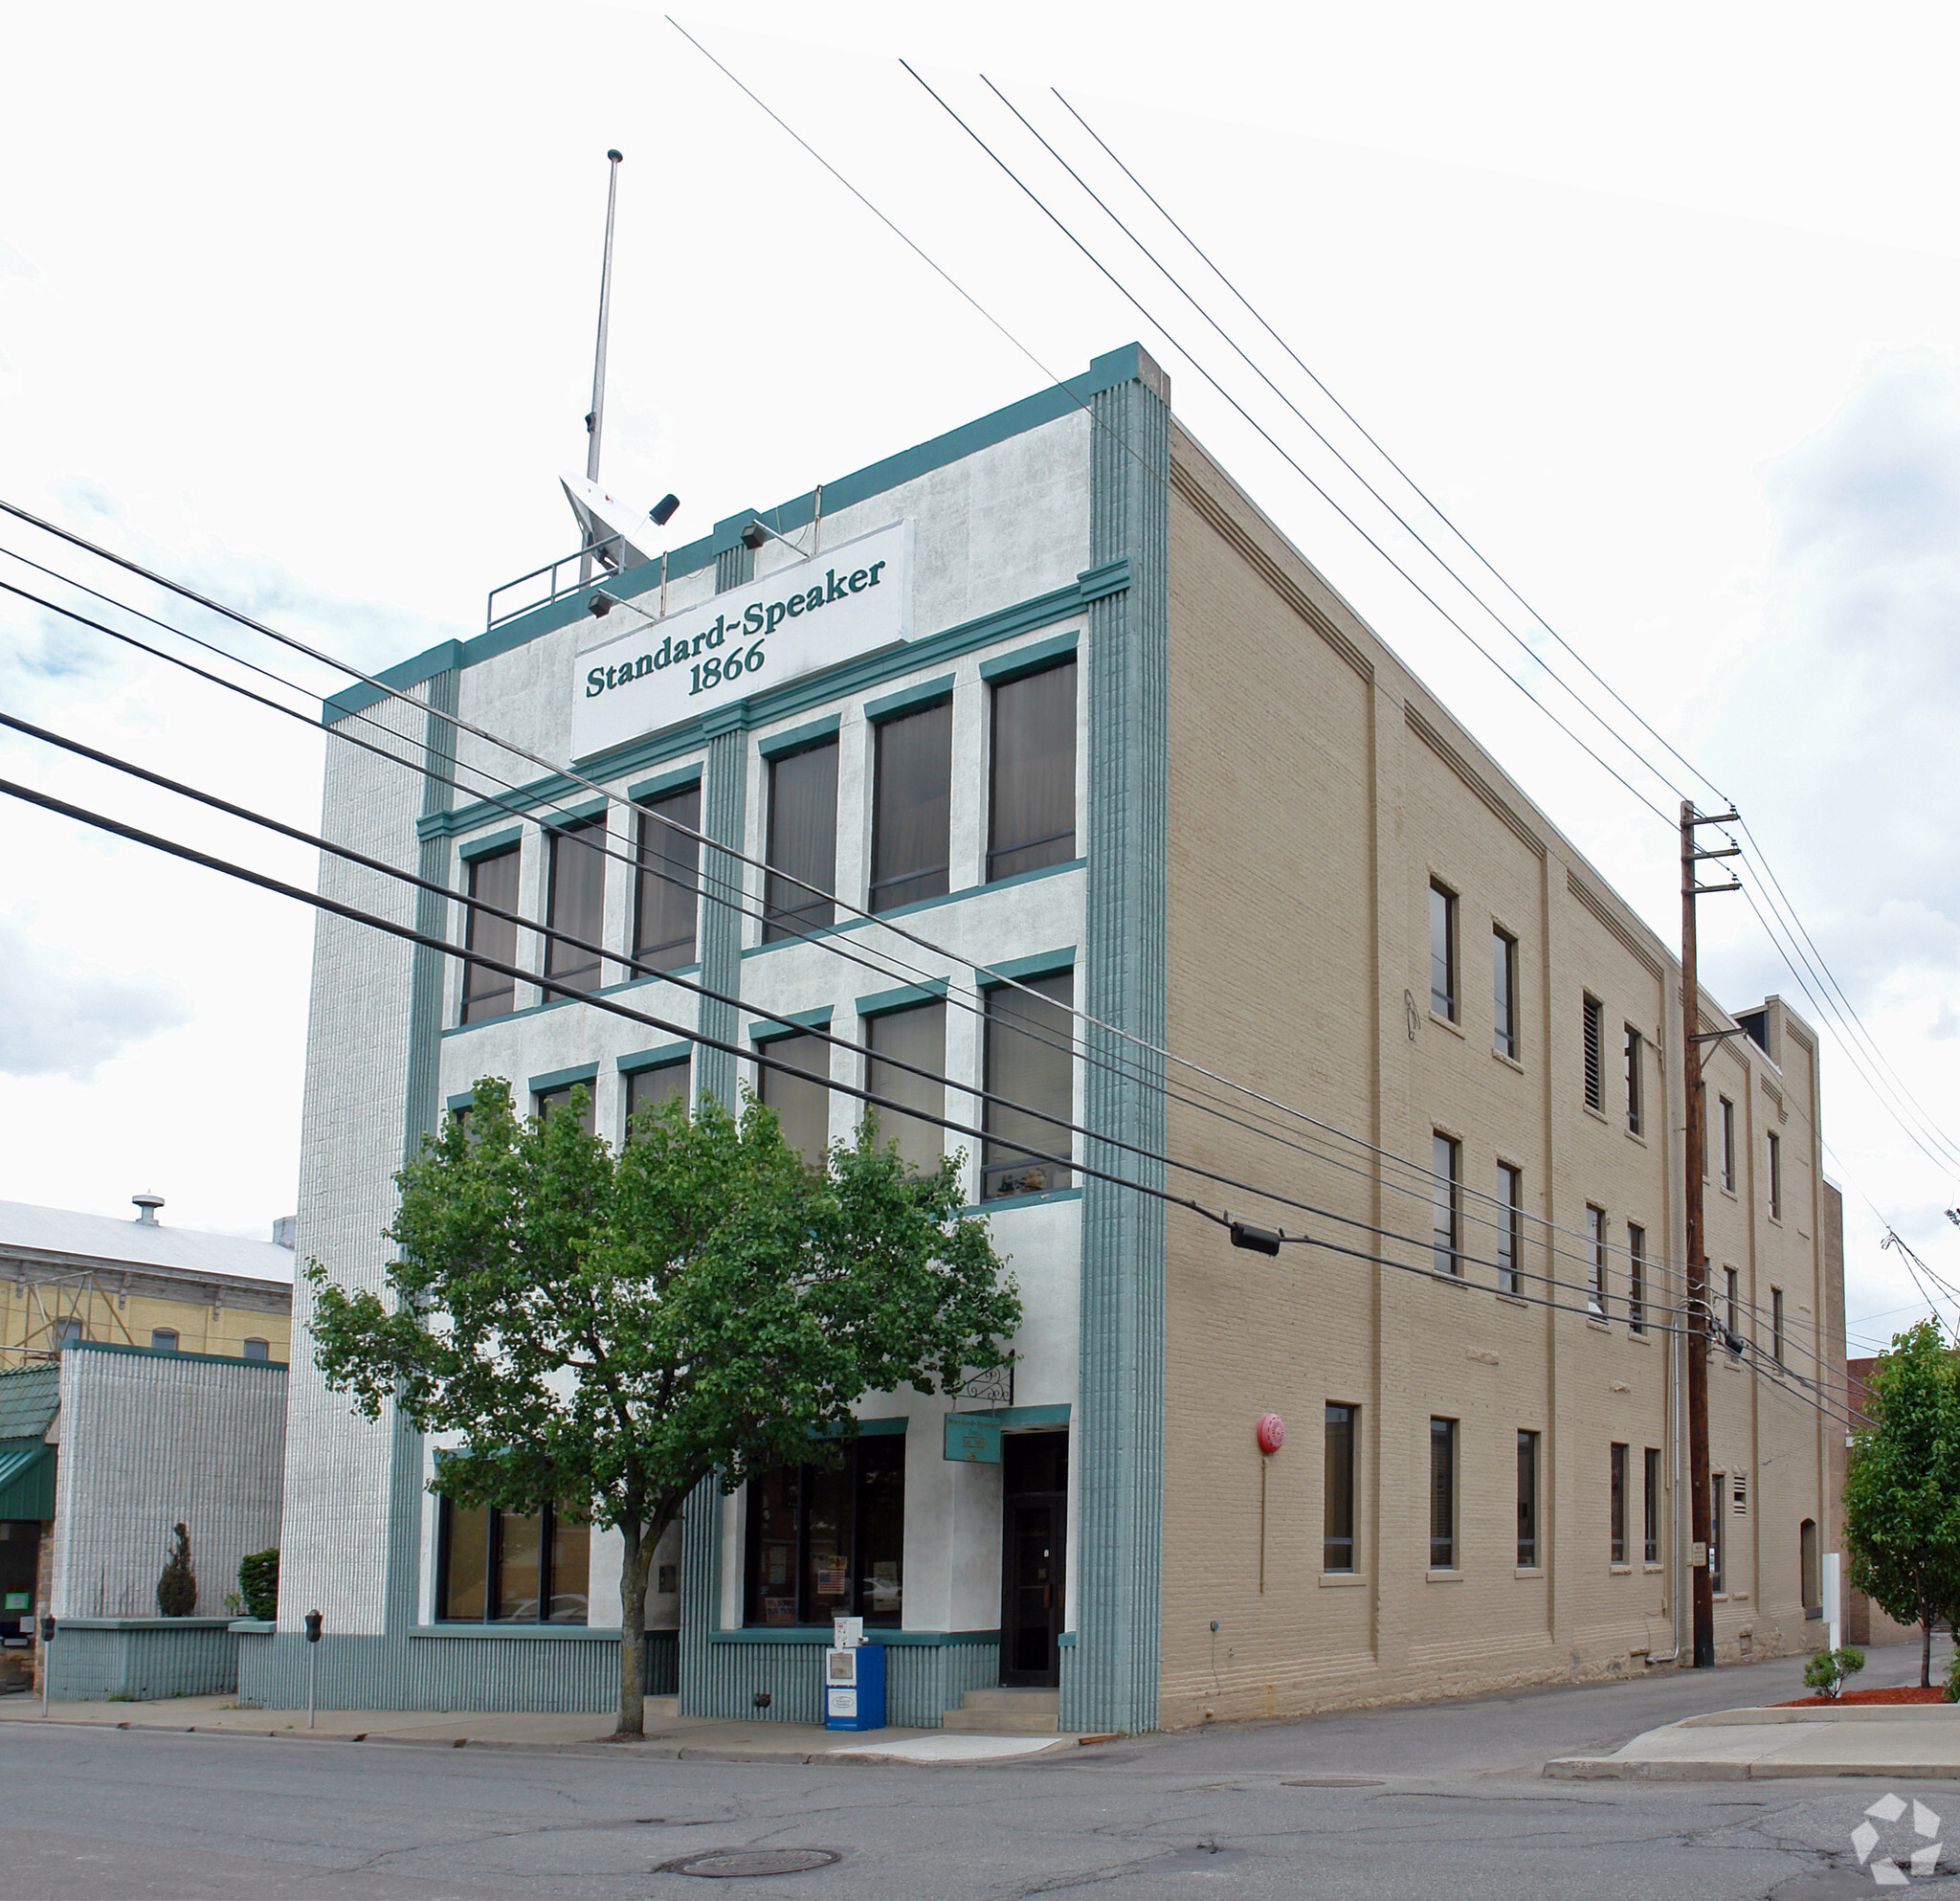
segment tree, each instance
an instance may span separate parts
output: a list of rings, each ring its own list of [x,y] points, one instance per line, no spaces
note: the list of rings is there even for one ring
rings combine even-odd
[[[173,1546],[158,1580],[155,1592],[159,1614],[165,1617],[189,1617],[194,1614],[197,1596],[197,1585],[191,1563],[186,1524],[178,1523],[173,1528]]]
[[[1875,1365],[1864,1411],[1873,1423],[1854,1439],[1843,1497],[1846,1539],[1850,1551],[1849,1582],[1869,1595],[1896,1621],[1923,1626],[1922,1687],[1929,1687],[1931,1636],[1934,1622],[1960,1608],[1960,1360],[1943,1344],[1936,1321],[1926,1321],[1893,1339],[1891,1350]]]
[[[641,1115],[618,1153],[581,1127],[582,1097],[540,1121],[516,1117],[505,1082],[479,1082],[466,1124],[454,1118],[400,1174],[388,1294],[345,1291],[309,1263],[317,1366],[370,1420],[391,1398],[421,1431],[462,1436],[433,1487],[460,1504],[533,1513],[551,1504],[622,1534],[619,1733],[642,1734],[644,1600],[654,1552],[693,1488],[712,1475],[724,1494],[775,1465],[836,1461],[856,1429],[853,1400],[907,1384],[926,1393],[1005,1361],[1021,1308],[981,1220],[966,1215],[957,1160],[917,1177],[867,1122],[812,1170],[783,1141],[774,1112],[746,1096],[738,1117],[709,1099],[691,1116],[679,1099]]]

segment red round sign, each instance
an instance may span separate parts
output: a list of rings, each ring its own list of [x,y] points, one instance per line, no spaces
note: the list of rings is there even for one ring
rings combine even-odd
[[[1260,1417],[1257,1423],[1256,1432],[1258,1443],[1262,1452],[1269,1455],[1278,1451],[1283,1443],[1284,1427],[1281,1418],[1278,1414],[1269,1413]]]

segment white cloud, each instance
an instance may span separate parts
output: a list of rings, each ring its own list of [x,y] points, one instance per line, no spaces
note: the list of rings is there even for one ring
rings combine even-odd
[[[63,1076],[78,1082],[90,1081],[98,1067],[133,1044],[190,1020],[189,1001],[178,984],[151,973],[121,973],[34,939],[17,921],[0,917],[0,1073],[17,1077]]]

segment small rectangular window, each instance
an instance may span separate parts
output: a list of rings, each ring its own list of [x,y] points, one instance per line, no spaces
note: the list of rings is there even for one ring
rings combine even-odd
[[[1456,1420],[1432,1417],[1430,1423],[1430,1568],[1436,1570],[1455,1570],[1457,1555],[1456,1487]]]
[[[1074,660],[993,687],[991,697],[991,759],[988,882],[1067,861],[1077,856],[1076,777],[1077,664]]]
[[[151,1351],[174,1353],[179,1352],[180,1338],[178,1331],[173,1329],[152,1329],[149,1344]]]
[[[946,894],[949,887],[949,835],[952,704],[948,700],[882,721],[875,727],[875,782],[869,909],[880,912]]]
[[[1517,1295],[1523,1294],[1522,1248],[1522,1171],[1500,1162],[1497,1171],[1497,1256],[1499,1290]]]
[[[264,1361],[269,1359],[269,1341],[263,1338],[248,1337],[241,1344],[241,1358]]]
[[[1433,1272],[1459,1276],[1461,1272],[1461,1211],[1460,1143],[1440,1133],[1433,1134]]]
[[[872,1017],[864,1025],[868,1055],[866,1087],[874,1093],[906,1105],[925,1117],[945,1115],[946,1004],[939,1001]],[[894,1143],[910,1170],[923,1174],[937,1170],[945,1151],[945,1131],[939,1124],[867,1104],[866,1110],[878,1118],[880,1143]]]
[[[1771,1287],[1771,1351],[1773,1360],[1779,1365],[1783,1364],[1785,1356],[1784,1293],[1781,1288]]]
[[[659,970],[677,969],[697,962],[700,843],[694,835],[700,831],[701,792],[698,784],[644,803],[638,817],[634,958],[639,966]]]
[[[1657,1565],[1660,1560],[1660,1450],[1650,1447],[1643,1450],[1643,1562]]]
[[[1624,1059],[1625,1062],[1626,1120],[1629,1131],[1637,1135],[1643,1131],[1643,1090],[1642,1061],[1643,1040],[1639,1032],[1628,1024],[1625,1028]]]
[[[983,1199],[1068,1188],[1072,1174],[1063,1161],[1048,1159],[1072,1155],[1072,1131],[1063,1124],[1073,1118],[1073,979],[1069,971],[1026,981],[1024,989],[1002,984],[987,991],[985,1040],[985,1086],[991,1096],[984,1108]]]
[[[774,757],[769,763],[769,781],[765,942],[771,942],[830,927],[835,921],[838,746],[834,738],[802,750]]]
[[[690,1077],[690,1061],[684,1059],[630,1072],[626,1079],[626,1107],[629,1137],[635,1130],[641,1118],[657,1113],[666,1103],[676,1098],[686,1099]]]
[[[1710,1476],[1711,1507],[1707,1554],[1707,1566],[1712,1593],[1721,1594],[1725,1589],[1725,1583],[1722,1554],[1724,1510],[1726,1500],[1726,1475],[1718,1471]]]
[[[1616,1443],[1610,1444],[1609,1505],[1610,1563],[1621,1566],[1627,1562],[1627,1529],[1626,1507],[1628,1445]]]
[[[776,1112],[785,1143],[813,1169],[823,1168],[829,1146],[831,1045],[814,1036],[803,1034],[773,1039],[762,1046],[773,1062],[758,1065],[758,1095],[763,1104]]]
[[[1501,1055],[1516,1061],[1519,1053],[1517,981],[1517,941],[1501,929],[1494,929],[1492,937],[1494,1006],[1494,1049]]]
[[[502,851],[469,861],[467,876],[468,897],[514,915],[519,898],[520,847],[513,845]],[[511,1012],[514,1007],[515,978],[473,960],[465,963],[461,1020],[466,1024]],[[514,916],[492,916],[473,906],[467,908],[465,950],[508,966],[515,966],[518,927]]]
[[[1768,1202],[1771,1218],[1780,1219],[1782,1213],[1781,1173],[1781,1152],[1780,1134],[1771,1130],[1767,1138]]]
[[[601,957],[596,948],[603,936],[605,849],[608,841],[604,817],[550,831],[545,973],[572,990],[589,991],[601,987]]]
[[[64,1316],[55,1320],[54,1334],[57,1349],[80,1342],[86,1338],[84,1323],[77,1316]]]
[[[1733,1267],[1725,1267],[1724,1282],[1726,1330],[1730,1334],[1741,1336],[1741,1305],[1739,1291],[1739,1271]]]
[[[1539,1433],[1520,1429],[1516,1436],[1517,1483],[1517,1566],[1525,1569],[1536,1568],[1539,1562],[1537,1518]]]
[[[443,1621],[580,1624],[589,1621],[590,1525],[561,1506],[538,1514],[524,1514],[480,1507],[463,1507],[444,1497],[438,1521],[437,1618]]]
[[[594,1131],[594,1084],[590,1082],[571,1084],[538,1092],[534,1095],[534,1113],[541,1122],[548,1115],[570,1107],[575,1090],[583,1091],[583,1103],[579,1118],[582,1127],[589,1135]]]
[[[1607,1218],[1604,1210],[1589,1204],[1586,1209],[1586,1230],[1588,1252],[1588,1308],[1591,1314],[1603,1319],[1606,1315],[1608,1266]]]
[[[1458,1013],[1457,962],[1457,900],[1454,894],[1433,881],[1429,887],[1429,903],[1432,978],[1431,1010],[1445,1020],[1456,1021]]]
[[[1718,1099],[1718,1110],[1721,1162],[1720,1185],[1724,1189],[1733,1193],[1736,1184],[1734,1128],[1734,1106],[1726,1097]]]
[[[1587,1107],[1603,1113],[1603,1009],[1598,1000],[1589,995],[1583,998],[1584,1099]]]
[[[1350,1573],[1357,1569],[1355,1528],[1357,1407],[1328,1402],[1325,1409],[1324,1500],[1324,1571]]]
[[[1645,1229],[1638,1224],[1628,1223],[1629,1284],[1628,1317],[1630,1331],[1643,1334],[1647,1330],[1647,1258],[1645,1252]]]

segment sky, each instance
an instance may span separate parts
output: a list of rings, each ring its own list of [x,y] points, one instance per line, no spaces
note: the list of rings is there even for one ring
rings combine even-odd
[[[707,5],[676,17],[946,273],[944,278],[742,93],[652,6],[101,7],[83,3],[11,22],[11,63],[49,81],[11,93],[0,153],[0,495],[371,669],[481,626],[486,592],[576,545],[556,477],[582,467],[609,145],[621,166],[604,478],[643,503],[677,491],[676,544],[1013,400],[1136,338],[1169,369],[1178,414],[1663,936],[1676,935],[1675,791],[1627,758],[1594,713],[1706,805],[1731,796],[1750,825],[1752,891],[1773,871],[1871,1041],[1941,1135],[1960,1140],[1960,868],[1951,844],[1960,662],[1960,235],[1950,216],[1950,19],[1933,6],[1726,8],[1097,6]],[[13,806],[0,814],[0,1197],[116,1214],[153,1186],[170,1222],[257,1235],[293,1204],[311,920],[300,906]],[[321,733],[0,593],[0,705],[303,826],[318,818]],[[1825,1022],[1826,1129],[1845,1200],[1852,1336],[1880,1341],[1925,1309],[1884,1227],[1960,1282],[1960,1174],[1924,1128],[1909,1138]],[[7,734],[0,772],[305,883],[306,854]],[[1446,576],[1308,430],[1311,421],[1440,549],[1447,530],[1094,145],[1058,93],[1108,143],[1316,375],[1518,591],[1449,555],[1536,658]],[[1734,1004],[1776,991],[1818,1020],[1743,898],[1704,905],[1703,978]],[[321,691],[338,679],[0,521],[1,542]],[[1659,817],[1584,756],[1363,537],[1362,528],[1660,809]],[[1134,293],[1130,302],[918,82],[927,80]],[[1703,779],[1685,770],[1526,615],[1534,609]],[[1109,201],[1169,275],[1086,198],[1007,101]],[[50,586],[11,558],[0,582]]]

